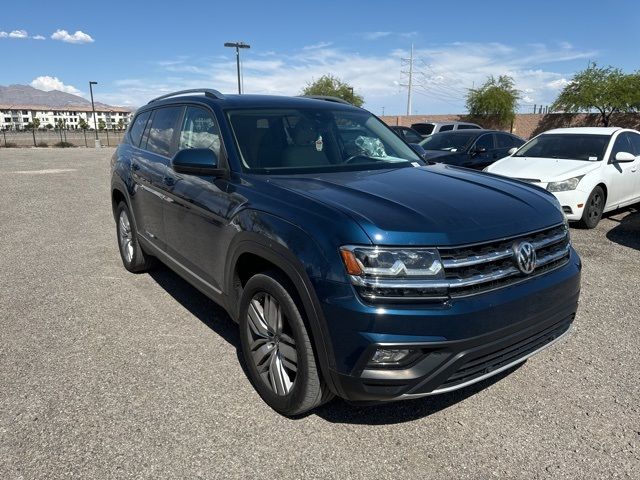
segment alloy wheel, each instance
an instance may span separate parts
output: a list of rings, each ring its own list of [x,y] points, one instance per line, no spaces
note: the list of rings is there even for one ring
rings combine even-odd
[[[134,251],[133,238],[129,219],[126,210],[122,210],[119,216],[119,223],[118,234],[121,251],[127,263],[131,263]]]
[[[602,198],[599,193],[595,193],[590,200],[588,208],[588,215],[591,220],[595,220],[600,217],[601,211]]]
[[[296,346],[291,328],[282,307],[274,297],[265,292],[259,292],[252,297],[248,310],[247,328],[250,340],[250,355],[261,379],[274,393],[280,396],[286,396],[292,389],[296,379],[298,362]]]

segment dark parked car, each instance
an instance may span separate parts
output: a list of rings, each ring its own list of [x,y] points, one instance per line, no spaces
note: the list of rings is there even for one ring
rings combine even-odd
[[[412,144],[417,144],[421,142],[423,138],[418,132],[413,129],[409,127],[399,126],[391,126],[390,128],[400,135],[407,143]]]
[[[420,144],[425,151],[425,160],[481,170],[496,161],[507,156],[510,149],[514,147],[520,147],[526,141],[512,134],[499,131],[482,130],[461,130],[438,133],[425,138]]]
[[[552,193],[513,180],[444,165],[427,166],[411,148],[371,113],[347,104],[308,98],[221,94],[213,89],[165,95],[140,108],[112,159],[111,197],[123,267],[132,272],[145,272],[159,259],[210,298],[219,303],[239,325],[240,346],[250,380],[265,402],[282,414],[292,415],[307,411],[337,395],[357,403],[421,397],[460,389],[516,365],[566,335],[575,316],[580,288],[580,260],[572,247],[562,212]],[[237,380],[231,379],[219,388],[233,388]]]

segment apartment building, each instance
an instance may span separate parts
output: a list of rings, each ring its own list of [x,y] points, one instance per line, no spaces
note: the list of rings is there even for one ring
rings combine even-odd
[[[33,123],[34,119],[39,119],[39,129],[58,128],[61,120],[65,128],[70,130],[79,129],[83,119],[88,124],[90,129],[94,129],[94,123],[91,107],[83,106],[69,106],[57,108],[39,105],[6,105],[0,104],[0,130],[12,130],[17,131],[27,129],[29,124]],[[105,128],[112,130],[125,129],[128,125],[132,116],[132,110],[120,107],[101,108],[96,107],[96,122],[98,129]]]

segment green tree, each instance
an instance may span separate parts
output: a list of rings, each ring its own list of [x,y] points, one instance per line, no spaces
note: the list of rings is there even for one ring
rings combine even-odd
[[[40,119],[34,117],[32,123],[34,129],[39,129],[41,125],[41,123]]]
[[[635,111],[640,108],[640,73],[626,74],[620,69],[611,66],[605,67],[598,67],[596,63],[592,61],[586,69],[575,74],[571,80],[563,89],[551,107],[553,111],[562,111],[570,113],[582,112],[586,110],[594,109],[599,112],[601,123],[605,126],[609,126],[611,115],[617,112],[626,112]]]
[[[81,118],[80,118],[78,122],[78,127],[82,130],[86,131],[89,127],[89,126],[85,119]]]
[[[105,129],[106,128],[106,124],[103,119],[99,119],[98,122],[98,129],[101,131]]]
[[[316,80],[309,83],[307,85],[302,91],[302,95],[334,96],[342,99],[356,106],[361,107],[364,103],[364,98],[360,95],[355,93],[353,87],[339,79],[339,78],[330,74],[329,75],[325,75]]]
[[[466,105],[469,112],[470,116],[486,123],[493,123],[497,126],[506,127],[514,120],[520,96],[519,92],[515,87],[514,81],[510,76],[502,75],[497,78],[489,76],[487,80],[483,85],[476,89],[469,89],[466,100]]]
[[[117,124],[119,130],[123,130],[124,128],[124,121],[123,119],[119,119],[119,120]]]

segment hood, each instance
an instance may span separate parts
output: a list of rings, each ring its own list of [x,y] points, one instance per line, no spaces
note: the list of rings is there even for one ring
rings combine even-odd
[[[371,171],[331,173],[270,178],[271,184],[326,204],[347,214],[359,224],[373,242],[380,245],[456,245],[487,241],[545,228],[564,221],[553,195],[539,188],[502,178],[440,164],[435,166]]]
[[[526,179],[536,179],[543,183],[561,180],[583,175],[599,168],[602,162],[595,162],[575,160],[531,157],[507,157],[494,163],[487,168],[487,171],[493,173],[513,178]]]

